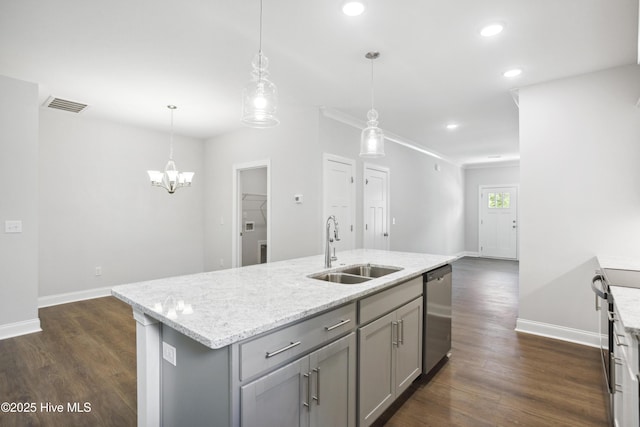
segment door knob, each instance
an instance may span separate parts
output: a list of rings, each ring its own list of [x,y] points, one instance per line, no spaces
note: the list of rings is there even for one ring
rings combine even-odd
[[[383,235],[384,237],[388,237],[388,233],[385,232]]]

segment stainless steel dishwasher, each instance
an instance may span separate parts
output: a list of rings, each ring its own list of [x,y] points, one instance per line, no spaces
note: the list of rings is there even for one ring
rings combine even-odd
[[[428,374],[443,358],[447,357],[451,350],[452,303],[452,268],[449,264],[424,274],[425,292],[425,313],[423,361],[423,373]]]

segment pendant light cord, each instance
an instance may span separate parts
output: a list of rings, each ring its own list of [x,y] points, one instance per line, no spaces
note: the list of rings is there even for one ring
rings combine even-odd
[[[371,62],[371,108],[373,111],[374,107],[374,68],[373,63],[374,59],[372,57]]]
[[[170,146],[169,159],[173,161],[173,142],[174,122],[173,118],[175,106],[174,108],[170,108],[171,114],[171,123],[170,142]]]
[[[258,81],[262,81],[262,37],[263,15],[263,0],[260,0],[260,12],[259,33],[259,53],[258,51],[259,59],[259,77]]]

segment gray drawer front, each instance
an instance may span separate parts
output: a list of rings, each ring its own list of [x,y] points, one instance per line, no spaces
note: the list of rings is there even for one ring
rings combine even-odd
[[[423,278],[420,276],[406,282],[366,298],[359,301],[359,324],[364,324],[373,320],[422,295],[423,291]]]
[[[259,373],[265,371],[347,332],[353,330],[356,325],[356,304],[352,303],[331,311],[248,341],[239,345],[240,365],[240,381],[243,381]]]

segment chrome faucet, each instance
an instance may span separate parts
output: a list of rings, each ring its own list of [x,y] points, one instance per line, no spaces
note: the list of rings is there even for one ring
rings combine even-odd
[[[339,234],[339,228],[338,223],[335,216],[333,215],[328,217],[326,224],[326,236],[325,259],[325,268],[331,268],[331,262],[337,260],[337,258],[335,255],[335,247],[333,256],[331,256],[331,243],[335,241],[340,241]],[[334,238],[330,238],[330,224],[333,220],[334,228]]]

